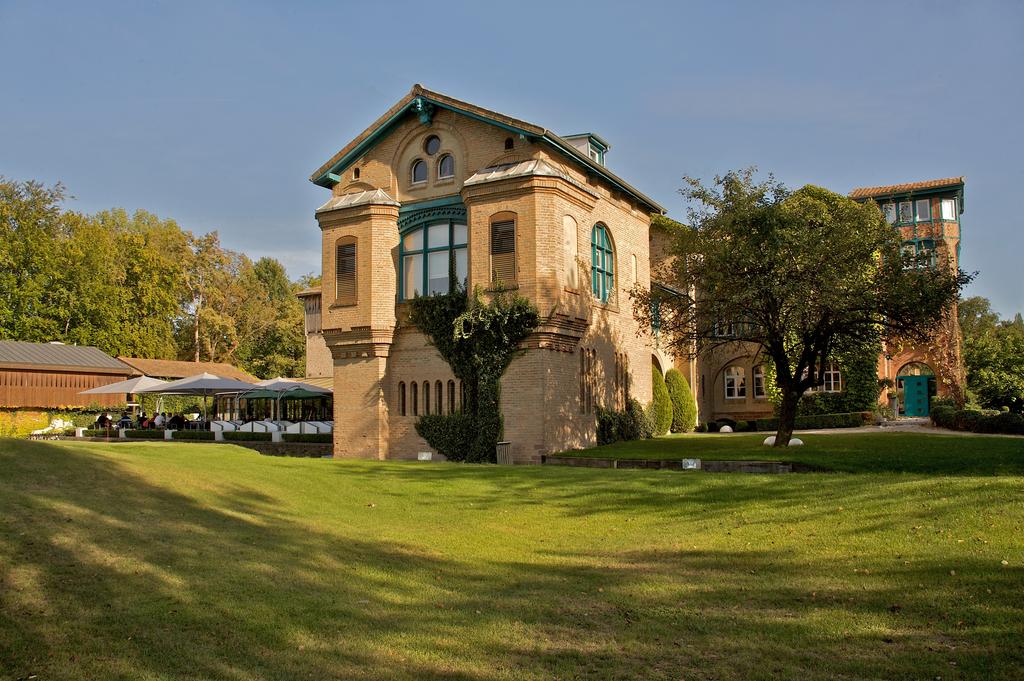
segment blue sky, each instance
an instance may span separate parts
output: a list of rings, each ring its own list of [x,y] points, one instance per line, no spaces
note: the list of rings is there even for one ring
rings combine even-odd
[[[591,129],[610,141],[609,166],[683,219],[685,204],[677,192],[684,174],[703,177],[754,164],[794,188],[810,182],[842,192],[861,186],[965,175],[967,179],[962,266],[981,273],[966,294],[985,295],[1004,316],[1024,309],[1024,231],[1019,217],[1024,196],[1024,4],[1017,2],[748,2],[525,2],[507,3],[377,2],[27,2],[0,0],[0,57],[5,69],[0,108],[0,175],[65,183],[76,199],[69,205],[87,213],[111,207],[144,208],[194,231],[219,230],[224,244],[255,257],[273,255],[295,276],[319,269],[319,233],[312,213],[328,194],[307,181],[309,174],[417,83],[567,134]]]

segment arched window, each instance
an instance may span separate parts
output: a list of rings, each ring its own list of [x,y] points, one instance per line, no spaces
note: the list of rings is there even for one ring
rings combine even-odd
[[[607,302],[614,299],[614,253],[612,243],[606,226],[601,223],[597,223],[592,230],[592,291],[595,298],[601,302]]]
[[[456,413],[456,385],[454,380],[449,380],[447,384],[448,394],[448,407],[449,413]]]
[[[764,379],[764,370],[762,365],[759,365],[753,368],[753,390],[755,398],[764,398],[766,395]]]
[[[415,381],[410,384],[411,393],[410,398],[411,396],[412,415],[417,417],[419,412],[418,407],[418,385]]]
[[[491,282],[515,283],[516,279],[516,218],[515,213],[497,213],[491,217],[490,228]]]
[[[402,416],[406,416],[406,386],[404,382],[399,382],[399,414]]]
[[[745,373],[743,368],[738,366],[730,366],[725,371],[724,378],[726,399],[742,399],[746,397],[746,392]]]
[[[438,162],[438,178],[441,179],[450,178],[454,177],[455,172],[454,159],[451,154],[443,154]]]
[[[339,305],[354,305],[357,301],[356,243],[356,238],[351,236],[343,236],[336,241],[336,296],[335,303]]]
[[[424,183],[427,181],[427,163],[420,159],[418,159],[413,162],[411,169],[411,180],[413,184]]]
[[[435,412],[438,414],[442,414],[444,405],[443,396],[443,387],[442,382],[439,380],[435,382]]]
[[[631,254],[633,283],[637,283],[639,279],[638,260],[636,254]]]
[[[512,150],[514,147],[514,141],[512,137],[507,137],[504,142],[504,150]]]
[[[431,412],[431,394],[429,381],[423,381],[423,411],[424,415],[429,415]]]
[[[421,225],[403,234],[401,245],[401,281],[400,292],[403,300],[411,299],[419,295],[447,294],[457,283],[465,285],[468,275],[468,230],[463,218],[442,220]],[[454,265],[456,281],[450,281],[450,272]]]

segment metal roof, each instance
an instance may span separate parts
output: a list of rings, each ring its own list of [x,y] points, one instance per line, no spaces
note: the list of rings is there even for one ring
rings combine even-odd
[[[110,356],[93,346],[80,346],[57,343],[39,343],[2,340],[0,344],[0,364],[30,365],[83,369],[121,370],[127,375],[138,373],[133,368]]]

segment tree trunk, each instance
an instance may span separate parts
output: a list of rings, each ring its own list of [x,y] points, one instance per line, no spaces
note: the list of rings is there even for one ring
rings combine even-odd
[[[779,417],[778,428],[774,445],[776,447],[784,447],[788,446],[793,434],[797,409],[800,399],[800,393],[794,390],[783,390],[783,395],[779,410]]]
[[[200,360],[200,347],[199,343],[200,335],[200,331],[199,326],[200,322],[199,307],[197,306],[194,318],[194,360],[197,364]]]

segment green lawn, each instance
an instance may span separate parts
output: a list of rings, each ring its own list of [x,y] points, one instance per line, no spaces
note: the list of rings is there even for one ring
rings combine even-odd
[[[231,445],[172,443],[41,443],[0,441],[0,679],[337,679],[553,679],[1020,679],[1024,658],[1024,478],[992,473],[1000,438],[976,438],[983,461],[976,473],[956,467],[957,476],[893,472],[755,475],[267,458]],[[902,452],[967,446],[967,437],[934,442],[897,435]],[[854,452],[829,454],[848,461]]]
[[[825,470],[859,473],[896,472],[931,473],[955,475],[1024,475],[1024,437],[982,437],[902,432],[861,432],[837,434],[800,433],[796,435],[806,443],[802,446],[778,449],[761,444],[769,433],[743,434],[696,434],[672,435],[655,439],[628,442],[563,453],[567,456],[627,459],[667,459],[700,458],[712,460],[778,460],[805,464]]]

